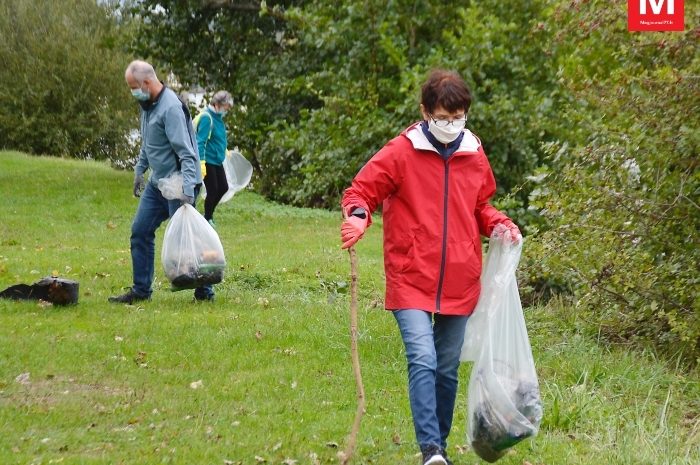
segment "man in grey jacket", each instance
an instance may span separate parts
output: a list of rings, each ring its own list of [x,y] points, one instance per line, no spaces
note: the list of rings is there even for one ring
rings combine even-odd
[[[132,304],[136,302],[150,299],[154,274],[155,232],[162,222],[171,217],[180,206],[186,203],[193,205],[202,183],[201,168],[193,125],[187,108],[172,90],[159,81],[152,65],[144,61],[136,60],[129,64],[125,73],[125,79],[134,97],[141,107],[140,124],[142,143],[135,171],[133,191],[135,197],[141,197],[132,225],[131,236],[131,249],[133,272],[133,286],[124,294],[110,297],[109,302]],[[159,180],[166,177],[179,170],[183,177],[183,191],[182,200],[169,200],[164,197],[157,186]],[[214,293],[210,285],[195,289],[195,300],[213,300]],[[147,169],[152,170],[147,182],[143,177]]]

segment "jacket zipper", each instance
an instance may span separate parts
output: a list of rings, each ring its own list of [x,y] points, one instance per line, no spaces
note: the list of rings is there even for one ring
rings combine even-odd
[[[445,171],[444,184],[444,194],[443,225],[442,253],[441,258],[440,272],[436,298],[436,312],[440,314],[441,296],[445,270],[447,241],[448,217],[448,199],[449,177],[449,169],[448,160],[444,160]]]

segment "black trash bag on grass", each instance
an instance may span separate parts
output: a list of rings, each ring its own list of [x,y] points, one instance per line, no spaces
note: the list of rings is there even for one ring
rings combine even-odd
[[[23,284],[13,285],[0,292],[0,298],[19,300],[41,300],[49,302],[56,305],[64,305],[77,304],[79,296],[79,282],[56,277],[46,277],[31,285]]]

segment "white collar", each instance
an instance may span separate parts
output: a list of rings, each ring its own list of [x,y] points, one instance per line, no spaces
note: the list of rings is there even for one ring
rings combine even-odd
[[[439,153],[437,149],[432,145],[423,132],[421,127],[421,123],[417,123],[406,131],[406,135],[411,141],[414,148],[418,150],[430,150]],[[480,140],[469,130],[465,128],[463,131],[464,135],[459,147],[455,152],[467,152],[476,153],[481,145]]]

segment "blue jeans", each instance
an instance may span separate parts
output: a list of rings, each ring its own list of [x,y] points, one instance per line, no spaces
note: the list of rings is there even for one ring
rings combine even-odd
[[[447,316],[414,309],[393,310],[405,346],[408,370],[409,397],[417,443],[422,448],[431,445],[436,445],[446,449],[446,441],[451,429],[458,383],[459,360],[468,316]]]
[[[169,200],[164,198],[160,190],[149,182],[146,182],[146,187],[141,195],[138,207],[131,227],[131,249],[133,276],[133,292],[142,297],[150,297],[152,290],[152,284],[154,276],[155,241],[155,232],[162,222],[171,217],[180,206],[180,200]],[[195,297],[201,299],[214,296],[211,286],[204,286],[195,289]],[[198,192],[198,188],[195,194],[195,199]]]

